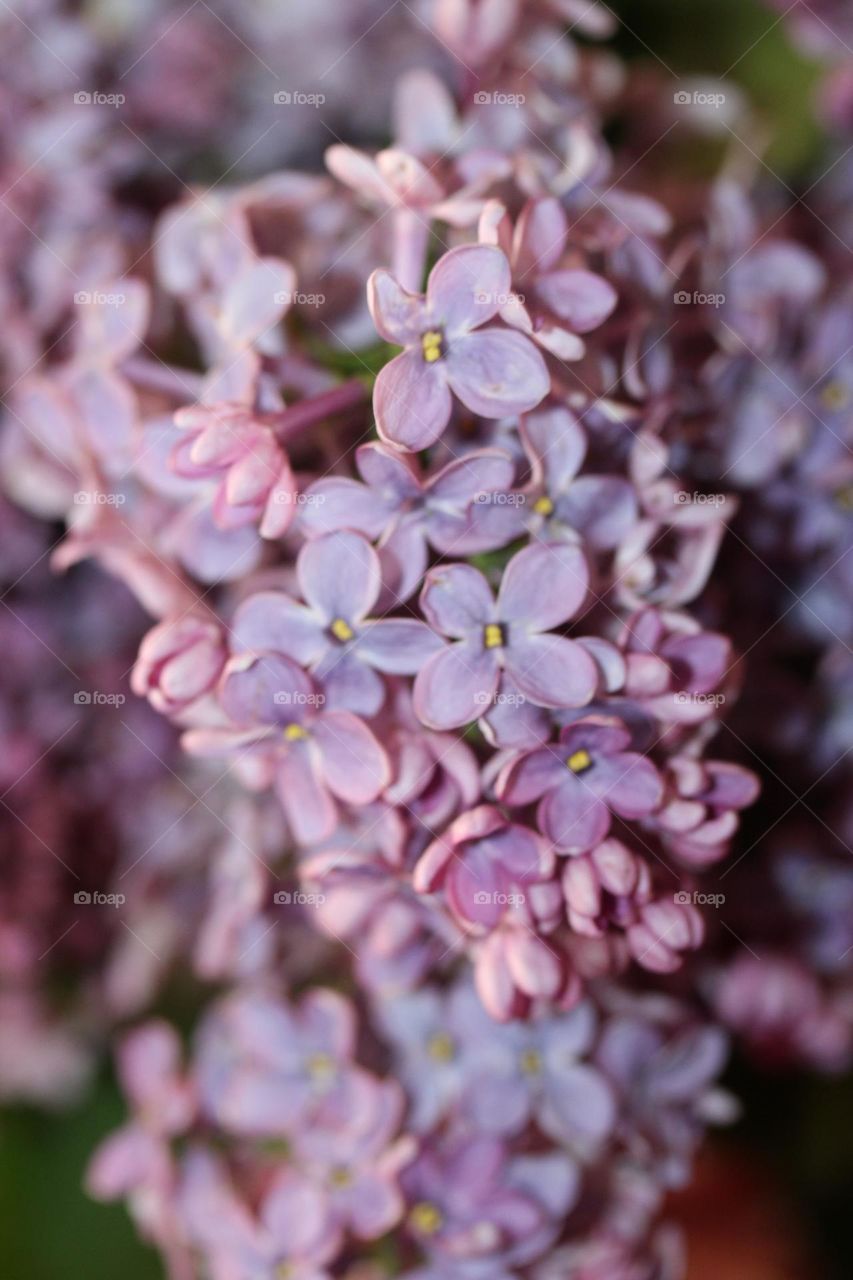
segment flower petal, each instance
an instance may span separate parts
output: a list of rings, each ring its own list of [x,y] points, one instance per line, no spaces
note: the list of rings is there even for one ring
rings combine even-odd
[[[386,673],[400,675],[415,675],[429,658],[443,647],[441,639],[426,624],[415,619],[394,618],[367,623],[360,633],[358,643],[358,654],[361,660]]]
[[[589,573],[585,558],[579,548],[561,543],[535,543],[524,548],[513,557],[506,567],[498,595],[497,615],[502,622],[524,624],[536,631],[546,631],[564,623],[576,614],[587,594]]]
[[[431,271],[427,286],[427,306],[430,322],[443,329],[449,339],[485,323],[495,315],[512,286],[508,261],[500,250],[492,246],[466,245],[451,250],[442,256]]]
[[[493,328],[462,335],[450,340],[444,362],[450,387],[463,404],[473,412],[489,418],[496,418],[532,410],[544,399],[550,389],[550,377],[544,361],[536,347],[522,334],[508,330]]]
[[[582,646],[576,642],[561,636],[538,634],[512,640],[506,651],[506,670],[522,694],[538,705],[548,707],[577,707],[585,705],[592,699],[598,684],[598,672],[594,661]]]
[[[315,613],[282,592],[274,591],[257,592],[244,602],[236,612],[231,631],[232,643],[235,651],[276,652],[288,654],[301,664],[306,665],[315,661],[326,649],[328,642],[321,622]]]
[[[459,641],[430,658],[416,678],[414,688],[414,707],[419,719],[429,727],[441,730],[453,728],[477,719],[490,704],[498,683],[499,669],[495,657],[478,646]]]
[[[297,571],[303,595],[320,617],[329,622],[340,619],[352,626],[361,621],[373,606],[379,594],[381,579],[379,562],[375,551],[361,535],[346,530],[321,536],[307,543],[300,551],[297,562]]]
[[[357,716],[345,711],[330,711],[319,716],[313,728],[313,736],[322,753],[322,771],[329,788],[335,795],[351,804],[360,805],[371,802],[391,780],[390,766],[386,754],[370,730]]]
[[[374,384],[373,409],[378,431],[382,439],[398,447],[416,452],[431,445],[441,434],[448,422],[452,408],[452,400],[443,368],[445,361],[428,364],[415,351],[406,351],[393,359],[381,369]]]
[[[547,307],[579,333],[585,333],[598,327],[614,310],[618,301],[618,294],[604,278],[586,270],[565,270],[554,272],[536,281],[535,292]]]
[[[540,803],[538,818],[541,829],[562,851],[579,853],[595,846],[603,840],[610,828],[610,812],[605,802],[578,779],[566,775],[562,784],[549,791]]]
[[[486,623],[494,618],[494,603],[491,590],[484,576],[475,568],[460,563],[436,568],[429,572],[419,601],[428,621],[435,630],[458,640],[480,631]]]
[[[423,297],[403,289],[389,272],[381,269],[373,272],[368,280],[367,291],[368,304],[375,327],[382,338],[393,344],[404,346],[417,342],[421,333],[428,327]]]

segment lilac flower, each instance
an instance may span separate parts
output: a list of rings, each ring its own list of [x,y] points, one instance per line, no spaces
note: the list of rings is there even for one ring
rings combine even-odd
[[[740,766],[721,761],[701,761],[685,756],[672,756],[667,767],[667,797],[657,819],[662,829],[669,833],[668,845],[682,861],[698,869],[720,860],[725,856],[739,823],[737,812],[755,802],[759,791],[759,782],[755,775]]]
[[[404,1212],[404,1202],[397,1182],[400,1169],[410,1162],[414,1153],[412,1141],[404,1137],[394,1141],[403,1113],[404,1099],[399,1084],[391,1080],[372,1082],[370,1089],[360,1096],[358,1108],[336,1106],[331,1098],[315,1126],[306,1127],[295,1139],[295,1154],[308,1178],[323,1189],[328,1199],[332,1230],[350,1229],[359,1239],[377,1239],[398,1222]]]
[[[256,420],[243,405],[221,403],[186,407],[175,415],[176,424],[190,434],[173,453],[171,463],[177,473],[186,478],[215,479],[219,482],[213,502],[213,518],[219,527],[228,530],[256,524],[262,538],[279,538],[285,532],[296,511],[296,487],[288,459],[270,427]]]
[[[584,343],[576,334],[589,332],[603,323],[615,308],[618,296],[611,284],[601,276],[577,266],[558,266],[566,251],[568,236],[568,219],[559,201],[552,197],[527,201],[514,228],[504,206],[496,199],[484,207],[479,226],[480,241],[501,248],[509,259],[516,292],[506,299],[500,313],[506,323],[526,334],[561,360],[577,360],[585,354]]]
[[[131,677],[131,687],[136,695],[147,696],[152,706],[164,714],[177,714],[213,690],[222,671],[227,655],[221,630],[213,620],[197,615],[189,615],[157,625],[143,639]]]
[[[577,1194],[577,1178],[573,1164],[558,1154],[509,1159],[505,1145],[496,1139],[483,1136],[451,1139],[439,1150],[426,1150],[403,1176],[403,1186],[409,1206],[406,1228],[429,1254],[450,1262],[489,1257],[493,1265],[536,1256],[544,1250],[555,1233],[558,1220],[574,1202]]]
[[[321,685],[331,707],[373,716],[384,700],[384,683],[377,671],[412,675],[441,645],[429,628],[415,618],[387,618],[376,621],[367,618],[379,595],[381,577],[378,557],[372,547],[358,534],[343,531],[319,537],[303,546],[297,561],[297,575],[305,605],[284,592],[262,591],[242,604],[232,626],[237,650],[286,654],[309,668]]]
[[[196,1070],[199,1091],[205,1112],[230,1132],[251,1136],[288,1137],[313,1121],[328,1098],[341,1098],[350,1104],[369,1089],[372,1083],[354,1062],[356,1026],[352,1007],[338,994],[328,990],[314,989],[293,1009],[283,1002],[249,992],[238,994],[216,1006],[202,1025],[197,1043]]]
[[[495,316],[510,289],[509,267],[502,252],[489,247],[463,246],[447,252],[431,271],[425,297],[405,292],[386,271],[374,272],[369,282],[369,305],[380,336],[406,349],[379,372],[374,389],[374,412],[380,436],[390,444],[415,452],[435,442],[448,423],[452,409],[452,393],[472,412],[491,419],[533,409],[549,391],[549,376],[541,356],[523,335],[497,327],[479,328]]]
[[[612,812],[626,819],[646,817],[660,805],[664,790],[657,770],[650,760],[627,749],[632,737],[623,723],[615,717],[587,716],[562,729],[558,743],[527,752],[506,765],[499,780],[499,795],[504,802],[521,806],[539,800],[537,819],[541,830],[562,852],[579,853],[592,848],[608,835]]]
[[[203,1149],[192,1149],[184,1162],[179,1198],[180,1212],[192,1245],[206,1258],[213,1274],[238,1280],[264,1280],[330,1280],[325,1267],[338,1251],[339,1241],[329,1230],[328,1207],[321,1191],[288,1167],[277,1172],[266,1187],[256,1217],[236,1193],[220,1160]]]
[[[525,417],[522,433],[532,466],[531,481],[525,492],[530,531],[537,537],[548,539],[574,530],[596,551],[612,550],[621,544],[638,518],[637,500],[634,488],[626,479],[615,475],[578,475],[586,454],[587,444],[583,430],[574,415],[564,407],[548,406]]]
[[[705,937],[703,917],[694,904],[680,899],[688,895],[677,894],[673,897],[656,899],[640,905],[637,921],[629,926],[626,934],[629,951],[638,964],[651,972],[668,973],[677,970],[682,964],[682,951],[698,949]]]
[[[429,478],[419,475],[413,462],[383,444],[363,444],[356,452],[356,465],[364,483],[345,477],[332,477],[318,481],[308,489],[300,524],[308,536],[345,529],[356,530],[371,539],[380,538],[379,552],[385,581],[390,580],[396,598],[406,600],[425,575],[430,545],[443,555],[469,555],[503,546],[521,531],[516,506],[489,500],[494,494],[503,494],[512,484],[514,469],[511,459],[499,450],[477,450],[451,462]]]
[[[579,1004],[569,1012],[553,1017],[514,1023],[496,1029],[470,1066],[464,1107],[481,1131],[507,1135],[521,1133],[534,1117],[541,1129],[573,1149],[594,1155],[614,1126],[615,1110],[611,1089],[601,1072],[579,1060],[591,1050],[597,1026],[590,1004]]]
[[[291,660],[279,654],[235,654],[225,669],[218,694],[231,726],[193,729],[183,736],[186,748],[193,753],[206,756],[247,750],[255,788],[273,785],[296,838],[310,844],[330,836],[338,820],[337,801],[358,806],[374,800],[391,778],[387,756],[364,722],[347,710],[318,711],[321,703],[310,678]]]
[[[452,910],[462,923],[481,932],[493,928],[518,901],[523,901],[523,887],[548,877],[553,867],[553,856],[545,841],[523,826],[507,824],[498,809],[485,805],[460,816],[425,852],[415,868],[414,885],[419,892],[428,893],[442,887]]]
[[[503,672],[521,694],[539,706],[579,707],[591,700],[598,680],[595,665],[585,650],[573,640],[545,633],[574,616],[587,596],[588,572],[583,555],[574,547],[541,544],[524,548],[507,565],[496,602],[483,575],[468,565],[454,565],[428,572],[420,603],[432,627],[456,641],[429,659],[415,680],[415,712],[425,724],[438,729],[452,728],[476,718],[492,703]]]

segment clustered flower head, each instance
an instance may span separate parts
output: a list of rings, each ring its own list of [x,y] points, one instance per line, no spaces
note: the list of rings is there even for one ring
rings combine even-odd
[[[116,1058],[130,1117],[94,1154],[87,1185],[98,1199],[123,1199],[174,1280],[681,1280],[683,1250],[660,1218],[667,1191],[685,1185],[704,1129],[736,1112],[720,1083],[731,1033],[759,1058],[837,1068],[853,1061],[851,875],[843,852],[853,824],[841,761],[850,744],[850,424],[849,287],[748,192],[722,181],[672,213],[647,193],[639,155],[636,192],[615,178],[599,117],[607,111],[607,56],[560,38],[568,24],[595,40],[611,33],[610,10],[583,0],[510,0],[502,5],[436,2],[424,22],[395,15],[432,69],[407,70],[395,88],[391,147],[332,145],[323,174],[289,168],[250,178],[232,141],[236,186],[177,190],[158,213],[119,218],[111,171],[150,179],[144,148],[104,158],[87,226],[67,238],[71,279],[35,306],[44,263],[31,248],[4,303],[19,319],[1,338],[14,373],[1,446],[5,490],[38,518],[66,523],[52,563],[75,576],[90,558],[116,580],[71,638],[65,616],[38,619],[23,600],[21,624],[64,663],[97,644],[138,700],[95,761],[57,795],[42,757],[66,727],[24,707],[0,725],[22,825],[49,851],[70,844],[75,804],[112,836],[104,884],[124,886],[129,910],[79,967],[98,965],[106,1023],[149,1014],[121,1037]],[[22,868],[0,910],[0,1000],[10,1008],[17,1052],[0,1052],[0,1094],[20,1092],[40,1046],[50,1049],[32,1094],[63,1094],[93,1052],[27,969],[71,914],[73,891],[54,873],[25,929],[13,909],[37,890]],[[142,137],[174,124],[177,166],[211,129],[215,106],[181,122],[181,105],[130,83]],[[185,1041],[156,1006],[173,971],[217,986]],[[803,825],[746,835],[763,781],[805,791]],[[43,219],[72,182],[52,160],[41,169]],[[206,27],[195,53],[219,69],[240,55]],[[681,294],[723,279],[724,303],[697,316]],[[834,189],[819,190],[828,237],[844,237]],[[315,47],[313,17],[303,14],[293,58]],[[6,553],[13,558],[21,518],[2,508]],[[127,622],[137,657],[119,620],[133,595],[149,620]],[[23,675],[59,706],[65,683]],[[453,56],[438,75],[428,27]],[[232,134],[253,122],[225,95]],[[159,59],[190,57],[164,34]],[[354,142],[372,136],[371,120],[352,120]],[[11,644],[10,687],[27,648]],[[766,664],[748,658],[772,631]]]

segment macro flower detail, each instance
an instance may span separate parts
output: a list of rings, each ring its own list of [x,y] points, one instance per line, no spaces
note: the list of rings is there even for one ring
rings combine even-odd
[[[247,753],[246,767],[253,787],[274,786],[296,838],[310,844],[331,835],[338,820],[338,803],[364,805],[375,799],[390,780],[388,758],[366,723],[347,710],[323,710],[312,681],[301,668],[281,654],[235,654],[224,670],[218,696],[230,726],[190,729],[183,737],[188,750],[199,755]]]
[[[609,832],[612,812],[625,819],[640,819],[654,812],[663,800],[663,785],[657,770],[649,759],[628,749],[632,737],[624,724],[614,717],[595,716],[579,718],[562,730],[557,743],[525,753],[505,766],[498,784],[499,797],[510,805],[526,805],[538,800],[537,818],[541,831],[564,853],[581,853],[602,842]]]
[[[519,550],[506,567],[496,599],[482,573],[468,565],[455,565],[430,570],[420,599],[423,611],[433,629],[454,641],[427,661],[414,682],[414,707],[420,719],[432,728],[449,729],[487,714],[503,677],[509,678],[522,697],[545,707],[580,707],[591,700],[599,679],[593,659],[577,641],[549,633],[576,615],[588,593],[588,570],[581,551],[559,544],[539,544]]]
[[[374,412],[380,437],[396,447],[416,452],[434,443],[449,423],[454,395],[472,412],[490,419],[527,411],[539,404],[549,390],[549,374],[542,358],[528,339],[513,331],[496,326],[482,327],[496,316],[512,285],[505,255],[492,247],[462,246],[447,252],[431,270],[425,297],[405,292],[387,271],[374,272],[367,287],[370,309],[378,332],[386,341],[406,348],[379,371],[374,390]]]
[[[320,537],[304,545],[297,560],[297,577],[306,604],[301,604],[286,592],[261,591],[240,606],[233,623],[234,646],[240,651],[283,653],[310,668],[332,710],[339,708],[365,715],[375,715],[384,701],[384,686],[381,673],[412,674],[440,647],[440,641],[424,623],[414,618],[384,618],[372,621],[367,616],[378,600],[381,582],[380,560],[374,550],[360,535],[344,531]]]

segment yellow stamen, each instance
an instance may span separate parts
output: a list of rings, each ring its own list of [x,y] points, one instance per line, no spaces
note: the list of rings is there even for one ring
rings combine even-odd
[[[843,512],[853,512],[853,483],[841,487],[835,492],[834,497],[836,503]]]
[[[277,1265],[275,1275],[277,1280],[290,1280],[294,1276],[294,1272],[292,1264],[288,1262],[282,1262]]]
[[[423,356],[426,362],[431,363],[435,362],[442,356],[443,352],[442,348],[443,338],[440,331],[431,330],[424,333],[421,339]]]
[[[589,752],[585,749],[581,748],[572,753],[566,761],[567,766],[573,773],[581,773],[590,767],[592,762]]]
[[[420,1202],[413,1207],[409,1216],[410,1223],[417,1232],[424,1235],[433,1235],[440,1230],[443,1220],[440,1210],[433,1204],[429,1202]]]
[[[484,646],[488,649],[492,649],[502,647],[504,643],[504,639],[503,630],[500,624],[494,623],[485,624],[484,631]]]
[[[845,384],[838,380],[832,380],[825,385],[820,394],[820,398],[824,406],[830,410],[837,411],[846,408],[850,402],[850,394]]]
[[[533,509],[536,514],[544,516],[550,516],[554,509],[554,505],[551,499],[547,496],[542,495],[533,505]]]
[[[349,1169],[343,1166],[339,1166],[332,1169],[329,1175],[329,1182],[332,1187],[338,1189],[343,1189],[350,1185],[352,1181],[352,1175]]]
[[[436,1061],[445,1063],[453,1060],[455,1056],[455,1046],[453,1040],[447,1032],[438,1032],[429,1038],[427,1046],[428,1055]]]
[[[535,1049],[530,1048],[524,1051],[521,1056],[520,1063],[520,1067],[523,1074],[530,1076],[539,1075],[542,1069],[542,1059],[540,1053]]]
[[[333,1059],[327,1054],[319,1052],[309,1056],[306,1065],[309,1075],[316,1081],[324,1081],[330,1079],[335,1073],[335,1064]]]
[[[343,642],[350,640],[354,634],[353,630],[346,621],[340,618],[336,618],[331,624],[330,629],[335,638]]]
[[[307,738],[307,731],[299,724],[293,723],[286,726],[283,731],[283,735],[286,741],[298,741]]]

